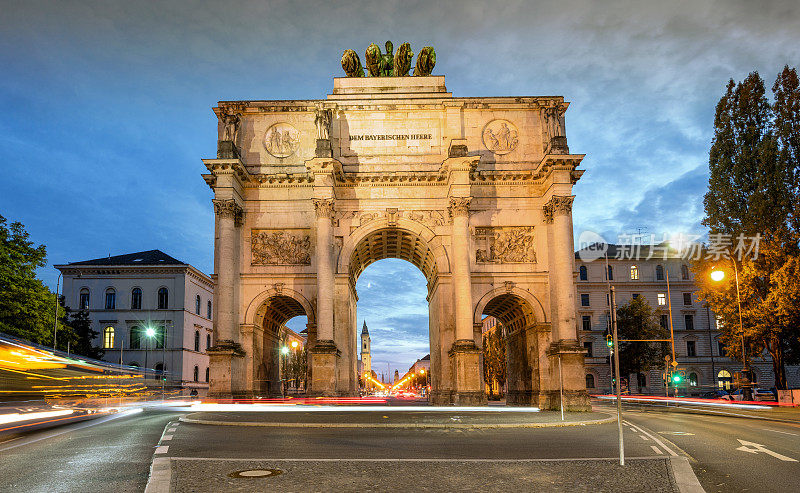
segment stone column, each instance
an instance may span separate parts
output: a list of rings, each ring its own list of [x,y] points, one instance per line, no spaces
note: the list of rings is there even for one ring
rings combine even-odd
[[[470,197],[451,197],[449,211],[452,221],[452,274],[455,320],[455,340],[449,352],[451,362],[454,387],[452,397],[452,403],[458,405],[486,404],[486,396],[483,390],[483,381],[480,363],[480,351],[475,343],[473,327],[469,245],[469,211]]]
[[[575,309],[575,288],[573,280],[574,260],[572,233],[572,220],[571,213],[574,196],[553,196],[546,206],[546,216],[552,220],[553,238],[553,245],[551,245],[551,255],[553,255],[553,270],[551,277],[555,289],[558,318],[555,333],[557,342],[568,341],[577,345]]]

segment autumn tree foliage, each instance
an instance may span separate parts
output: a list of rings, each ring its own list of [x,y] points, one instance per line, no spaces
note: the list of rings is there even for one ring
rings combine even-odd
[[[704,201],[706,215],[703,222],[709,229],[709,238],[729,246],[724,255],[707,255],[693,266],[700,296],[720,318],[722,338],[729,357],[742,359],[742,333],[749,360],[767,351],[772,358],[776,387],[786,389],[785,364],[800,360],[800,291],[798,287],[800,268],[800,130],[800,87],[796,70],[787,66],[779,74],[772,88],[772,100],[768,97],[764,82],[756,71],[740,82],[730,81],[716,108],[713,140],[709,155],[709,188]],[[739,249],[745,239],[759,235],[760,239],[758,252]],[[712,281],[709,275],[712,270],[723,270],[727,274],[721,283]],[[741,330],[735,281],[738,269],[741,303]]]

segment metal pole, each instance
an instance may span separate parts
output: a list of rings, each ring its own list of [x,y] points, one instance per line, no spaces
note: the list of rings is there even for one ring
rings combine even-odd
[[[123,364],[123,360],[124,340],[124,334],[122,338],[121,339],[120,354],[119,363],[121,367]]]
[[[166,370],[165,349],[167,337],[166,332],[167,323],[166,320],[163,328],[162,339],[162,372],[161,376],[162,390],[162,402],[165,398],[165,388]]]
[[[613,338],[614,360],[614,368],[617,375],[616,382],[616,397],[618,425],[619,451],[620,465],[625,466],[624,451],[624,445],[621,412],[621,382],[619,364],[619,353],[617,328],[615,291],[613,285],[611,288],[611,306],[613,315],[612,322]]]
[[[611,309],[611,287],[609,274],[608,254],[606,250],[605,257],[605,276],[607,287],[607,302],[609,306],[608,317],[608,326],[609,332],[611,329],[611,322],[612,318]],[[614,373],[613,366],[612,351],[613,350],[609,349],[609,358],[610,380],[610,393],[614,393],[614,387],[613,383],[614,379]]]
[[[672,361],[676,362],[675,351],[674,334],[672,312],[671,303],[671,294],[669,280],[669,272],[667,267],[665,267],[666,280],[667,290],[667,295],[669,315],[670,334],[672,355]]]
[[[738,271],[736,260],[731,259],[734,266],[736,286],[738,313],[739,318],[742,348],[743,368],[742,396],[743,400],[752,400],[752,394],[750,385],[749,370],[746,355],[746,351],[743,326],[741,304]]]
[[[55,301],[54,324],[54,334],[53,349],[55,352],[56,348],[57,326],[58,305],[59,303],[59,293],[60,281],[62,274],[60,271],[57,281],[56,297]]]
[[[560,395],[560,402],[561,420],[564,421],[564,416],[563,393],[563,387],[562,366],[561,362],[562,358],[560,353],[559,356],[559,375],[560,389],[559,387]]]

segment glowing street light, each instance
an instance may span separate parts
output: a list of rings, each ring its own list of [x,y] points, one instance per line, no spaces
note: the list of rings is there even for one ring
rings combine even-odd
[[[742,391],[744,400],[752,400],[752,395],[748,364],[747,362],[742,316],[739,284],[738,271],[738,267],[735,261],[731,258],[731,262],[734,266],[737,301],[741,337],[742,351],[743,367],[742,371],[743,377]],[[725,272],[713,266],[710,275],[711,279],[716,282],[722,281],[725,277]]]
[[[294,349],[296,349],[299,345],[298,341],[295,340],[291,342],[291,347]]]
[[[719,282],[723,280],[725,276],[725,272],[721,270],[713,270],[710,274],[711,279],[716,282]]]
[[[154,328],[152,327],[147,327],[145,333],[147,337],[151,338],[155,336],[156,332]]]

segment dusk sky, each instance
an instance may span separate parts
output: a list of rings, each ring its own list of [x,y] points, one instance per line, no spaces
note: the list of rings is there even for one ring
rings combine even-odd
[[[410,42],[414,50],[430,44],[437,50],[436,75],[445,75],[447,87],[455,96],[563,95],[571,103],[565,123],[571,152],[586,154],[584,176],[575,188],[574,221],[576,238],[584,230],[596,231],[610,241],[641,228],[652,234],[699,234],[714,110],[729,78],[740,80],[756,69],[770,86],[784,65],[800,66],[800,1],[620,1],[334,2],[86,2],[0,2],[0,159],[4,172],[0,187],[0,215],[24,224],[35,242],[47,245],[49,265],[39,275],[54,288],[58,273],[51,265],[157,248],[210,274],[212,270],[213,230],[212,192],[199,175],[205,171],[200,158],[215,157],[217,123],[211,108],[219,100],[324,98],[332,89],[332,77],[344,75],[339,61],[345,48],[362,53],[371,42]],[[402,372],[429,351],[424,277],[411,264],[387,259],[369,267],[359,279],[359,329],[365,317],[373,338],[374,368],[385,371],[387,361]]]

